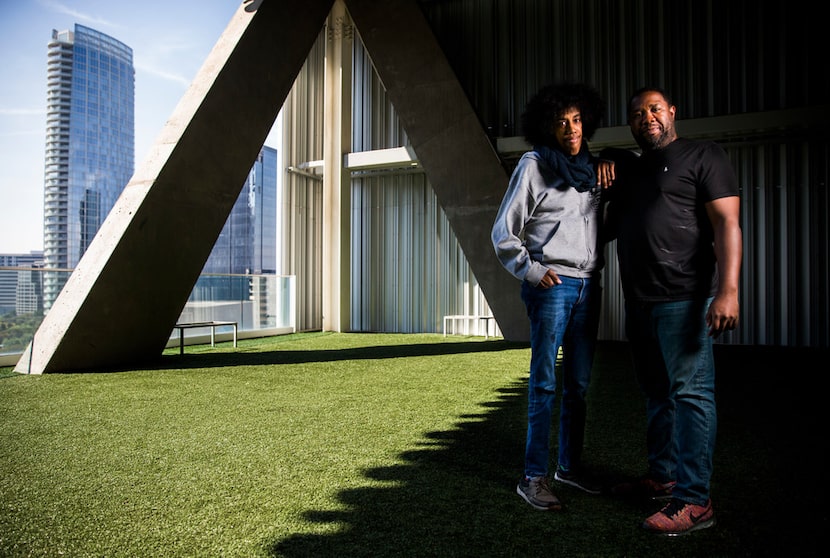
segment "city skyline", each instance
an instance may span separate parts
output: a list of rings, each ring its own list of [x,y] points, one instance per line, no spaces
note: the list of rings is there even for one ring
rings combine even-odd
[[[137,4],[108,2],[101,0],[15,2],[0,0],[0,46],[6,54],[0,72],[4,87],[0,95],[0,204],[3,210],[0,219],[0,253],[26,253],[43,250],[43,209],[46,106],[46,78],[47,48],[53,29],[59,31],[72,29],[78,23],[110,35],[133,49],[135,62],[135,167],[139,168],[154,141],[238,7],[240,2],[211,3],[209,8],[194,0],[166,3],[150,0]],[[266,144],[277,148],[270,136]]]

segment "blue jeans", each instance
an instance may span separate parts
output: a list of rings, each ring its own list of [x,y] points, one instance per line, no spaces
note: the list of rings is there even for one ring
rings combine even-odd
[[[626,302],[626,333],[631,345],[634,367],[640,387],[646,397],[647,443],[649,475],[660,482],[677,481],[672,497],[697,505],[704,505],[708,501],[717,425],[715,397],[715,371],[712,340],[707,334],[705,316],[712,298],[694,300],[653,303]]]
[[[549,450],[553,412],[556,396],[556,363],[560,345],[562,349],[562,395],[560,407],[559,428],[558,466],[566,470],[578,468],[583,447],[586,416],[586,399],[596,344],[602,295],[602,287],[598,277],[583,279],[560,276],[562,283],[547,289],[534,287],[525,280],[522,284],[521,293],[530,321],[531,360],[528,387],[528,419],[525,458],[525,475],[531,477],[548,475]]]

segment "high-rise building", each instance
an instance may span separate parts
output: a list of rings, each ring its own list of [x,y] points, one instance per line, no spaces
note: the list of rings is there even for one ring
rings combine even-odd
[[[42,275],[40,271],[34,268],[29,269],[23,269],[18,272],[16,290],[15,309],[16,315],[20,316],[25,315],[32,315],[39,316],[43,313],[42,298]]]
[[[247,177],[242,189],[204,267],[190,300],[238,300],[248,298],[250,286],[247,280],[236,280],[229,275],[276,274],[277,188],[277,152],[274,148],[263,146]]]
[[[232,210],[203,269],[203,273],[243,274],[248,273],[276,273],[277,150],[264,145],[249,173]]]
[[[74,31],[53,31],[48,48],[47,83],[47,115],[44,198],[44,264],[46,268],[68,270],[76,266],[134,172],[134,115],[135,75],[132,49],[111,37],[76,23]],[[43,289],[44,309],[49,309],[65,283],[68,272],[45,273]]]
[[[41,274],[37,268],[43,268],[43,251],[32,251],[28,254],[0,254],[0,317],[12,313],[17,315],[41,313],[43,308]]]
[[[277,272],[277,243],[278,171],[277,167],[278,163],[277,150],[264,145],[252,169],[246,186],[250,187],[250,198],[253,199],[255,223],[253,242],[253,257],[251,269],[252,273],[272,274]]]

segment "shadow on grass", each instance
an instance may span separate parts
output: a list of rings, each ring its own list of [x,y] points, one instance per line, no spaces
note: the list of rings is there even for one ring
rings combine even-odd
[[[332,533],[296,534],[265,544],[270,555],[286,557],[327,556],[565,556],[569,557],[678,556],[818,556],[817,534],[827,529],[827,514],[818,506],[822,501],[803,475],[819,473],[805,462],[818,456],[797,456],[798,473],[793,477],[791,454],[805,439],[789,430],[800,422],[780,415],[797,409],[800,404],[764,381],[774,381],[786,359],[759,352],[754,360],[747,351],[718,351],[718,364],[722,380],[718,397],[722,413],[713,487],[718,526],[677,539],[654,536],[638,527],[643,518],[660,505],[626,502],[603,496],[591,496],[567,487],[555,486],[566,507],[562,513],[533,511],[514,492],[522,466],[525,426],[526,387],[523,381],[506,387],[477,414],[459,417],[456,429],[426,433],[420,445],[401,455],[404,464],[365,470],[365,477],[389,486],[343,490],[337,495],[343,511],[307,510],[305,519]],[[590,407],[585,462],[609,481],[639,474],[644,464],[642,399],[636,390],[625,344],[601,344],[589,400]],[[413,349],[391,347],[397,353]]]
[[[386,345],[368,346],[344,349],[320,350],[290,350],[260,351],[247,353],[243,351],[223,352],[205,352],[180,355],[164,354],[156,364],[143,369],[166,369],[213,368],[248,365],[268,365],[355,360],[371,360],[486,352],[499,352],[505,350],[527,348],[529,344],[499,340],[487,341]]]

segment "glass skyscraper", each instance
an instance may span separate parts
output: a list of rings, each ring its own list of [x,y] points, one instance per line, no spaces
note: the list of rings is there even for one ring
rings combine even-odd
[[[278,175],[277,164],[277,150],[264,145],[249,175],[248,183],[251,191],[250,196],[254,201],[255,226],[253,239],[253,273],[272,274],[277,273],[277,179]]]
[[[47,82],[47,116],[44,203],[44,264],[46,268],[69,270],[76,266],[134,172],[134,116],[135,74],[132,48],[98,31],[76,24],[73,32],[53,30],[48,49]],[[68,275],[64,273],[46,273],[43,287],[44,309],[48,310],[59,293]]]
[[[276,274],[277,188],[277,152],[274,148],[263,146],[251,169],[228,218],[203,269],[202,274],[191,296],[191,300],[239,300],[248,298],[250,287],[249,281],[235,279],[229,275]]]
[[[203,273],[246,274],[272,274],[276,272],[277,151],[273,148],[264,145],[249,173],[231,212],[203,269]]]

